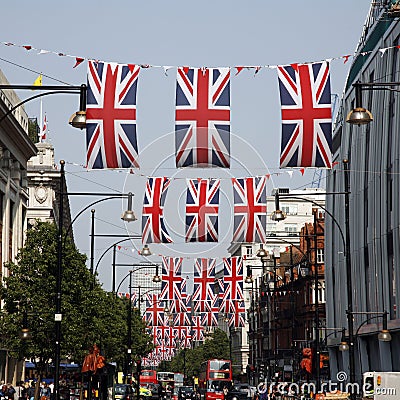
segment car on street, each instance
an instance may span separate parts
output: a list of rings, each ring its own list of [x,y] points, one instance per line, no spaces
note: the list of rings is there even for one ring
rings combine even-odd
[[[114,399],[117,400],[132,400],[135,396],[135,391],[133,386],[129,384],[116,384],[114,390]]]
[[[178,400],[184,400],[191,399],[191,398],[193,391],[193,387],[191,386],[180,386],[178,390]]]
[[[245,393],[247,399],[252,399],[254,395],[253,395],[251,387],[248,384],[244,383],[238,383],[233,385],[234,389],[240,392]]]
[[[114,399],[117,400],[132,400],[136,399],[136,387],[132,385],[128,384],[116,384],[114,390]],[[139,400],[143,400],[150,399],[152,395],[152,391],[148,389],[143,387],[140,387],[139,398]]]
[[[239,390],[239,385],[233,385],[228,391],[226,395],[225,396],[225,400],[248,400],[247,393],[248,395],[247,391],[243,390]]]
[[[139,398],[139,400],[151,399],[152,397],[152,391],[149,389],[144,387],[140,387]]]

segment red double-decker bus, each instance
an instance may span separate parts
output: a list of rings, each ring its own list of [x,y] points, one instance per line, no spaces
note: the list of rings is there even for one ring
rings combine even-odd
[[[212,359],[202,363],[199,375],[199,392],[204,395],[205,400],[224,400],[224,388],[229,389],[232,385],[232,368],[230,360]]]
[[[158,383],[157,376],[157,374],[155,370],[142,370],[140,376],[140,384],[144,386],[148,386],[146,385],[150,383],[156,384]]]

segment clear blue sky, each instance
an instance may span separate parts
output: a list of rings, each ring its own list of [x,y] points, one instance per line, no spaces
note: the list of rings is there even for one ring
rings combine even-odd
[[[2,30],[0,42],[8,42],[90,58],[123,63],[207,67],[247,65],[272,65],[323,60],[353,53],[361,33],[370,3],[366,0],[240,1],[233,0],[201,1],[78,1],[58,2],[47,0],[9,2],[2,9]],[[175,170],[173,162],[173,146],[175,69],[165,75],[163,69],[142,69],[138,92],[138,129],[142,176],[113,171],[88,172],[78,165],[85,165],[85,134],[67,125],[68,117],[78,109],[78,99],[73,96],[49,96],[43,101],[57,163],[61,158],[67,161],[67,181],[69,191],[131,191],[135,193],[135,211],[140,215],[145,175],[166,175],[181,179],[174,181],[175,188],[168,200],[166,214],[171,216],[170,227],[178,236],[183,233],[184,177],[222,177],[226,183],[231,175],[240,177],[268,173],[277,173],[280,147],[280,111],[276,70],[265,68],[254,77],[251,71],[243,71],[231,81],[231,115],[233,168],[229,171],[207,170]],[[39,55],[17,47],[8,47],[0,44],[0,67],[12,84],[32,84],[39,72],[57,79],[43,78],[43,84],[57,84],[57,80],[77,85],[86,82],[86,62],[73,70],[74,59],[49,54]],[[154,246],[156,253],[194,257],[226,256],[231,237],[231,216],[227,213],[221,219],[220,244]],[[96,233],[126,233],[126,228],[119,222],[122,206],[118,201],[109,201],[96,208]],[[297,170],[290,179],[287,173],[272,176],[268,190],[282,186],[294,188],[309,186],[314,172],[306,172],[303,178]],[[90,211],[81,216],[74,226],[78,247],[89,255]],[[331,61],[331,92],[341,95],[350,62],[345,65],[342,60]],[[99,267],[100,277],[106,290],[111,288],[110,277],[111,253]],[[118,257],[117,263],[137,262],[141,259],[130,250],[131,245],[127,241]],[[94,199],[70,198],[73,215]],[[96,259],[115,239],[100,239],[96,240]],[[39,101],[26,106],[30,117],[39,116]],[[223,190],[222,207],[228,211],[231,194],[228,188]],[[130,233],[140,233],[140,221],[129,225]],[[120,267],[118,271],[118,279],[125,275],[128,269]],[[25,68],[20,68],[2,60],[10,61]],[[22,99],[28,93],[20,93]]]

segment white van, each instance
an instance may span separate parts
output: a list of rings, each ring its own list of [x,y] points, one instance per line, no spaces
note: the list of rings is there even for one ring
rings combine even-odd
[[[365,372],[363,375],[363,398],[370,400],[400,400],[400,372],[377,372]]]

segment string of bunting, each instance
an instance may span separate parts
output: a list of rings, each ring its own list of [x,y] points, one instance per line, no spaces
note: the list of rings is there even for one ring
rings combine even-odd
[[[57,51],[38,48],[31,45],[22,45],[10,42],[0,42],[5,46],[22,48],[33,54],[42,55],[50,54],[74,59],[76,61],[72,68],[75,68],[82,64],[84,61],[93,60],[101,62],[105,62],[100,60],[84,56],[79,56],[67,54],[63,51]],[[261,65],[257,66],[251,65],[243,65],[241,66],[235,66],[236,74],[237,75],[245,69],[250,70],[254,70],[254,76],[262,69],[276,69],[278,65]],[[140,68],[162,68],[167,76],[168,71],[173,68],[177,68],[177,66],[163,65],[157,65],[142,63],[144,64],[139,64]],[[350,58],[354,57],[354,54],[348,54],[322,60],[323,61],[343,60],[344,64],[348,62]],[[382,57],[383,57],[389,49],[400,48],[400,46],[396,45],[378,49]],[[360,53],[363,56],[370,54],[373,51],[368,51]],[[297,64],[305,64],[312,63],[314,62],[305,62]],[[183,68],[189,68],[188,66]]]
[[[297,168],[293,170],[287,170],[283,171],[281,170],[278,172],[272,172],[267,174],[257,175],[254,176],[257,177],[266,176],[268,180],[273,176],[289,175],[290,178],[292,178],[295,171],[300,173],[303,177],[305,172],[305,168]],[[153,177],[153,175],[149,175],[138,172],[131,168],[127,170],[125,169],[113,169],[109,171],[134,175],[145,178]],[[94,171],[86,168],[88,167],[83,164],[71,162],[64,162],[69,165],[80,167],[88,171]],[[170,180],[186,180],[186,177],[171,177]],[[226,178],[222,177],[217,179],[224,180],[231,180],[231,177]],[[335,162],[331,164],[334,166],[338,164],[338,162]]]

